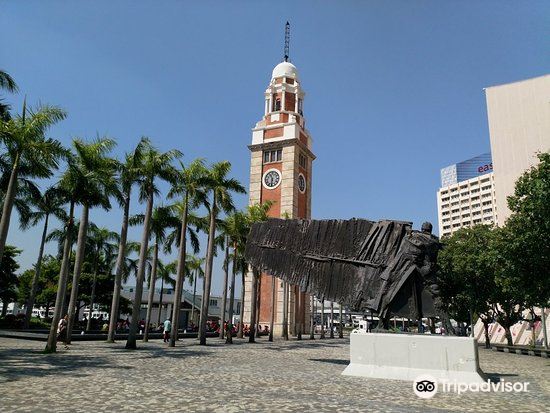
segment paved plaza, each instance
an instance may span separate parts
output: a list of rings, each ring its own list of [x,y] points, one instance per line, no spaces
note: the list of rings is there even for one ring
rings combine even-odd
[[[346,339],[267,342],[263,337],[254,345],[237,339],[233,346],[225,346],[217,339],[209,339],[208,347],[199,346],[195,339],[181,340],[176,348],[169,348],[158,340],[143,344],[135,351],[126,351],[122,342],[112,345],[101,342],[76,342],[67,350],[60,349],[58,354],[41,354],[45,343],[4,338],[0,338],[0,412],[132,412],[136,411],[239,412],[436,412],[445,411],[468,412],[547,412],[550,405],[550,361],[542,358],[500,353],[480,348],[481,366],[485,372],[508,381],[530,381],[529,393],[497,393],[437,394],[433,399],[425,400],[416,397],[409,382],[366,379],[341,375],[349,360],[349,343]]]

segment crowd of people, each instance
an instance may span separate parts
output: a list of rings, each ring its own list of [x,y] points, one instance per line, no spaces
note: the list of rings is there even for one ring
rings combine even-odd
[[[149,331],[162,332],[164,342],[168,342],[170,338],[170,334],[172,327],[171,318],[167,318],[165,321],[157,325],[152,323],[149,326]],[[68,314],[58,322],[57,335],[58,341],[66,343],[67,336]],[[91,330],[107,332],[109,328],[108,319],[103,319],[102,314],[97,318],[93,318],[91,323],[92,327]],[[116,326],[116,332],[121,333],[127,333],[130,329],[130,318],[118,320]],[[220,324],[215,320],[207,320],[207,332],[220,334]],[[232,324],[225,322],[223,327],[227,334],[230,331],[233,336],[236,336],[240,328],[240,323]],[[188,333],[197,333],[199,329],[191,320],[185,330]],[[88,320],[85,314],[83,319],[78,321],[78,325],[81,329],[83,335],[87,326]],[[268,335],[270,330],[268,325],[259,325],[258,328],[261,335]],[[146,321],[142,318],[138,323],[138,331],[140,335],[145,331]],[[243,336],[249,336],[251,327],[247,324],[243,324]]]

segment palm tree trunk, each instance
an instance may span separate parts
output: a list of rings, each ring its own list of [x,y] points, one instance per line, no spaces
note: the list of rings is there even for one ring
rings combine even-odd
[[[334,303],[335,302],[331,301],[330,306],[330,333],[329,337],[332,338],[334,338]]]
[[[76,251],[71,292],[68,309],[69,318],[67,328],[67,344],[71,344],[71,337],[75,318],[75,307],[77,303],[79,282],[82,266],[84,260],[85,248],[88,225],[89,208],[85,203],[82,208],[82,213],[79,228]],[[91,319],[92,312],[90,308],[89,319]],[[78,319],[78,314],[76,316]]]
[[[222,304],[220,314],[221,321],[220,326],[220,333],[219,335],[220,339],[224,339],[225,329],[226,314],[227,294],[227,290],[229,267],[229,240],[226,235],[225,249],[224,270],[224,280],[222,296]]]
[[[158,251],[159,247],[158,242],[158,236],[157,238],[154,247],[152,268],[150,276],[149,288],[148,297],[148,303],[146,315],[145,327],[143,337],[143,342],[148,342],[148,334],[150,329],[152,309],[153,305],[155,288],[157,271],[158,263]]]
[[[249,342],[254,344],[255,340],[256,325],[257,315],[257,307],[258,283],[258,279],[261,274],[253,266],[252,271],[252,284],[251,288],[252,292],[251,303],[251,314],[249,334]]]
[[[295,325],[297,340],[302,340],[302,295],[300,291],[298,286],[295,286],[295,298],[296,302],[295,309]]]
[[[321,328],[320,339],[324,339],[325,338],[325,334],[324,315],[324,298],[321,302],[321,314],[320,312],[321,320]]]
[[[26,310],[24,324],[25,329],[29,327],[29,323],[31,318],[37,290],[38,284],[40,278],[42,261],[44,249],[48,226],[49,214],[46,214],[44,224],[43,232],[41,240],[37,262],[35,268],[35,272],[33,277],[31,290],[26,306]]]
[[[67,226],[64,244],[62,261],[59,278],[54,311],[47,343],[45,350],[47,352],[56,352],[57,331],[57,327],[61,317],[61,312],[63,308],[63,302],[65,298],[65,291],[67,282],[70,256],[70,251],[72,247],[71,233],[73,225],[74,204],[71,200],[69,212],[69,220]]]
[[[237,253],[236,244],[234,247],[234,253],[232,269],[232,273],[230,285],[229,290],[229,299],[228,322],[228,331],[226,331],[226,344],[232,344],[233,320],[234,292],[235,287],[236,269]]]
[[[341,302],[339,305],[339,338],[343,338],[343,310]]]
[[[96,255],[96,259],[94,265],[94,272],[91,291],[89,309],[90,307],[89,316],[86,327],[86,331],[90,331],[91,329],[92,318],[91,316],[93,311],[93,307],[95,299],[95,295],[97,280],[98,272],[99,253]]]
[[[5,191],[4,202],[2,210],[2,215],[0,219],[0,264],[2,260],[7,238],[13,206],[17,190],[17,184],[19,164],[20,155],[17,153],[15,158],[6,192]]]
[[[216,192],[214,191],[210,215],[210,221],[206,262],[204,282],[204,293],[201,304],[200,325],[199,331],[200,335],[200,345],[206,345],[206,332],[208,313],[209,300],[211,287],[213,259],[214,255],[215,242],[215,236],[216,214],[217,210],[216,203],[217,203],[216,196]]]
[[[548,341],[546,323],[546,309],[547,308],[543,307],[541,309],[541,317],[543,333],[543,345],[545,349],[548,349]]]
[[[196,271],[194,272],[193,281],[194,286],[193,295],[192,305],[191,314],[191,320],[194,324],[195,317],[196,301],[196,291],[197,283],[198,271]]]
[[[275,316],[276,308],[276,277],[272,275],[271,291],[272,289],[272,303],[271,314],[269,330],[269,337],[268,341],[272,342],[273,340],[273,333]]]
[[[132,317],[127,342],[125,348],[128,349],[136,349],[138,323],[140,315],[141,303],[143,290],[143,286],[147,256],[148,243],[150,230],[150,224],[153,207],[153,192],[151,188],[148,193],[148,197],[146,211],[144,221],[140,251],[139,265],[136,280],[136,286],[135,295],[132,307]]]
[[[176,278],[175,295],[172,310],[172,328],[170,334],[170,339],[169,346],[174,347],[178,338],[179,320],[182,292],[185,279],[186,242],[186,241],[188,206],[188,194],[186,193],[184,200],[184,206],[181,217],[180,241],[179,245],[178,254],[177,277]],[[193,299],[192,314],[194,310],[194,297]],[[195,289],[196,287],[196,278],[195,280]]]
[[[288,323],[289,295],[289,286],[288,282],[285,281],[283,284],[283,318],[282,335],[285,340],[289,339]]]
[[[203,279],[202,285],[201,300],[201,310],[202,308],[202,300],[204,299],[205,295],[205,288],[206,286],[204,276]],[[200,315],[201,311],[200,310],[198,315],[199,319],[198,338],[200,339],[202,332],[201,334],[200,327]],[[205,271],[206,269],[206,262],[205,264]],[[208,318],[208,313],[207,316]]]
[[[310,305],[311,310],[310,319],[310,339],[313,340],[315,339],[314,330],[315,325],[314,321],[315,313],[315,299],[312,295],[310,298],[311,302],[311,307]]]
[[[244,317],[243,319],[244,311],[245,289],[245,272],[244,269],[241,273],[242,280],[242,284],[240,300],[241,301],[240,312],[240,318],[239,327],[237,335],[238,338],[244,338]]]
[[[488,319],[483,318],[482,321],[483,321],[485,338],[485,347],[486,349],[490,349],[491,348],[489,330],[489,324]]]
[[[261,271],[258,276],[257,284],[256,307],[256,336],[260,338],[261,329],[259,324],[260,320],[261,295],[261,282],[262,280]]]
[[[161,312],[163,304],[163,294],[164,282],[164,278],[161,278],[161,285],[159,301],[159,306],[157,322],[157,326],[160,325],[161,321]]]
[[[115,273],[114,287],[111,307],[109,329],[107,341],[110,343],[114,342],[118,318],[121,287],[122,281],[122,276],[124,264],[124,260],[126,255],[126,248],[129,216],[130,200],[130,193],[127,193],[125,199],[122,225],[120,233],[120,238],[118,254]]]

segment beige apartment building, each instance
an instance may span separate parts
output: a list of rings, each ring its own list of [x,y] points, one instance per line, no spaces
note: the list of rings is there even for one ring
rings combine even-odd
[[[489,173],[462,181],[439,189],[437,195],[439,233],[440,237],[451,235],[459,229],[463,227],[468,227],[479,224],[486,224],[491,225],[497,222],[497,211],[495,204],[494,173]]]
[[[528,169],[538,163],[537,152],[550,152],[550,74],[539,77],[491,87],[485,89],[486,95],[488,118],[496,195],[496,205],[498,212],[498,225],[503,225],[506,219],[511,215],[507,205],[507,197],[513,193],[516,180]]]

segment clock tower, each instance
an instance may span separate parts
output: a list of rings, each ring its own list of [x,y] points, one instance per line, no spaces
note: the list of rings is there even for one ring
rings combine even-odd
[[[286,52],[284,61],[278,64],[273,70],[270,82],[264,94],[264,115],[252,130],[251,157],[249,200],[251,205],[269,201],[273,203],[268,213],[270,217],[283,218],[300,218],[309,219],[311,215],[311,197],[312,163],[315,157],[312,151],[312,139],[307,129],[303,111],[304,94],[296,66],[288,61],[288,52]],[[309,319],[311,304],[311,296],[300,292],[296,286],[289,286],[288,314],[287,315],[289,334],[296,334],[299,328],[302,333],[309,331]],[[259,283],[259,324],[263,326],[270,324],[272,308],[272,284],[270,275],[262,274]],[[276,294],[274,336],[282,335],[284,314],[284,288],[281,280],[275,279]],[[245,282],[245,297],[243,321],[247,325],[250,321],[252,274],[248,273]]]

